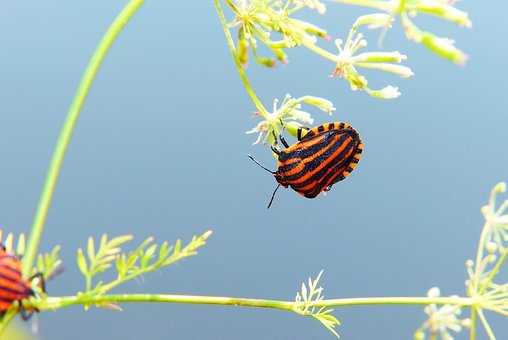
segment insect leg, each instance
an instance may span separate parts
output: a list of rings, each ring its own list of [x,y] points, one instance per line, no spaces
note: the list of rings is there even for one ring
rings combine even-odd
[[[280,155],[281,151],[277,148],[275,146],[271,146],[271,149],[275,154]]]
[[[39,279],[40,284],[40,288],[45,294],[46,292],[46,285],[43,273],[39,272],[29,277],[28,281],[29,280],[31,282],[36,279]]]
[[[26,310],[26,309],[21,302],[20,300],[19,302],[19,310],[21,317],[24,320],[22,321],[27,321],[33,316],[34,312],[34,311],[38,311],[37,310],[29,311]]]

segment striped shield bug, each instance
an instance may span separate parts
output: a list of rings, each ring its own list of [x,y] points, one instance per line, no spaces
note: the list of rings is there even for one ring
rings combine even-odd
[[[306,198],[314,198],[324,191],[329,191],[334,184],[346,178],[356,167],[360,160],[364,146],[357,131],[346,122],[331,122],[310,129],[302,127],[297,129],[298,142],[290,146],[281,134],[279,138],[285,149],[280,149],[277,144],[271,148],[278,158],[277,171],[272,171],[263,166],[251,156],[249,156],[253,161],[264,169],[273,174],[278,184],[271,197],[268,207],[269,209],[280,186],[291,188]]]
[[[41,291],[45,292],[45,281],[42,273],[38,273],[27,279],[22,278],[21,265],[21,261],[19,257],[8,252],[4,246],[0,244],[0,315],[3,315],[11,306],[16,300],[19,304],[19,310],[23,320],[27,320],[32,316],[33,312],[38,312],[34,309],[28,311],[22,306],[22,301],[30,297],[35,296],[35,292],[31,287],[34,280],[38,279]]]

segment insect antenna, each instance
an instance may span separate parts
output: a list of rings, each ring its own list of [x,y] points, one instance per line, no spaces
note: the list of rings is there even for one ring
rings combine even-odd
[[[272,195],[268,205],[267,208],[268,209],[270,208],[273,202],[275,195],[277,191],[281,185],[280,182],[275,189]]]
[[[264,166],[253,157],[254,156],[248,155],[248,157],[260,167],[268,172],[272,174],[275,174],[275,172],[271,170],[270,170]]]

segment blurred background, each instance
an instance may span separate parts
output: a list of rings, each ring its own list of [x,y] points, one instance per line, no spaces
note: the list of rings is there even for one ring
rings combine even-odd
[[[379,101],[359,92],[351,92],[343,80],[329,78],[333,65],[302,48],[291,51],[288,65],[266,70],[252,63],[248,69],[257,92],[268,107],[276,96],[313,94],[332,100],[337,108],[332,119],[348,121],[361,133],[367,149],[356,172],[326,195],[310,201],[289,190],[280,190],[271,210],[265,208],[276,181],[248,160],[247,152],[274,168],[273,158],[265,147],[251,145],[256,137],[244,133],[257,123],[251,112],[255,111],[241,84],[229,54],[211,1],[148,1],[117,41],[94,84],[71,144],[43,238],[43,251],[61,243],[67,272],[49,284],[48,291],[53,295],[73,294],[83,288],[84,282],[75,264],[75,252],[92,236],[132,233],[139,242],[150,234],[161,240],[187,239],[210,228],[216,231],[206,247],[195,257],[119,289],[115,292],[178,293],[292,299],[302,280],[324,269],[323,283],[326,297],[401,296],[424,296],[431,286],[440,286],[443,295],[464,294],[465,260],[473,257],[483,220],[479,210],[495,182],[508,179],[508,156],[505,151],[508,122],[505,70],[508,66],[505,17],[508,4],[465,0],[458,6],[470,13],[474,27],[470,31],[430,18],[417,18],[420,27],[454,39],[472,57],[466,67],[457,67],[406,40],[397,22],[384,41],[386,50],[398,50],[409,56],[407,63],[416,73],[409,81],[374,72],[366,73],[374,88],[392,84],[400,87],[403,96],[394,101]],[[28,232],[55,141],[82,72],[97,42],[126,1],[0,1],[0,223],[3,229],[17,233]],[[85,313],[80,307],[39,315],[40,340],[117,339],[333,339],[315,320],[277,311],[201,306],[153,305],[125,305],[123,313],[93,309]],[[338,331],[344,339],[409,339],[425,317],[421,307],[344,308],[335,313],[343,322]],[[322,18],[308,10],[308,17],[327,29],[333,37],[345,37],[356,16],[372,11],[328,2],[328,13]],[[500,340],[508,336],[508,322],[490,314],[491,323]],[[316,124],[331,120],[326,115],[315,111]],[[376,33],[370,35],[370,48],[376,49]]]

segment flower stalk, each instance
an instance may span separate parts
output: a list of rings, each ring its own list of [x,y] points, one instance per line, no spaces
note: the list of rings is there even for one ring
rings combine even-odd
[[[23,273],[29,273],[35,260],[44,229],[45,224],[66,153],[74,132],[79,117],[93,82],[109,50],[119,35],[127,24],[144,3],[144,0],[130,0],[112,23],[94,52],[84,73],[60,133],[47,174],[43,189],[33,222],[29,238],[25,255],[23,259]]]

